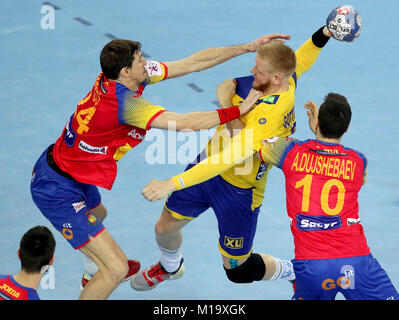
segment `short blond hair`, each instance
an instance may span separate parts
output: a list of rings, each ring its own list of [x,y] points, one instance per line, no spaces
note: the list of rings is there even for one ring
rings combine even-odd
[[[294,73],[296,66],[296,57],[295,53],[291,48],[284,44],[279,41],[273,41],[269,43],[261,46],[260,46],[257,51],[258,56],[263,60],[267,60],[269,63],[272,70],[269,70],[269,72],[273,72],[282,73],[283,76],[290,76]]]

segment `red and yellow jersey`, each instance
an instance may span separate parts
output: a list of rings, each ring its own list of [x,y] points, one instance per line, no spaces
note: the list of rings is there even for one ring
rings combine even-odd
[[[62,134],[55,144],[53,151],[54,160],[60,169],[68,173],[77,181],[102,187],[107,189],[111,189],[117,174],[117,167],[116,162],[122,158],[126,153],[144,140],[146,133],[154,119],[166,110],[160,106],[153,105],[141,95],[146,85],[164,80],[167,76],[167,68],[165,64],[153,61],[147,61],[146,67],[149,76],[148,80],[139,87],[137,91],[130,90],[122,84],[106,79],[102,73],[98,76],[92,89],[85,98],[79,102],[76,110],[67,123]]]
[[[289,136],[295,132],[296,128],[296,124],[294,108],[295,100],[295,92],[297,85],[297,81],[301,76],[305,72],[313,65],[321,52],[321,48],[315,46],[310,37],[296,52],[297,64],[295,72],[289,80],[289,87],[287,91],[276,93],[262,97],[258,100],[253,110],[242,117],[240,119],[245,125],[240,134],[244,137],[241,140],[243,149],[251,146],[256,153],[261,149],[263,139],[274,136],[285,137]],[[221,173],[221,177],[228,182],[233,185],[240,188],[253,188],[253,198],[252,209],[260,206],[263,201],[268,171],[273,167],[262,163],[257,157],[251,157],[241,164],[235,166]],[[207,151],[208,156],[222,151],[224,145],[232,140],[230,135],[224,124],[217,128],[216,134],[209,140]],[[250,76],[236,79],[237,83],[236,92],[232,99],[232,105],[238,105],[243,102],[251,89],[254,80],[253,76]]]
[[[259,153],[264,162],[280,167],[285,175],[286,199],[287,212],[291,222],[291,229],[294,239],[296,259],[327,259],[366,255],[370,253],[359,217],[358,193],[365,182],[367,169],[367,160],[363,154],[338,144],[334,144],[315,140],[300,141],[287,138],[280,138],[273,142],[266,142]]]
[[[40,300],[40,299],[36,290],[32,288],[25,287],[16,282],[12,276],[8,275],[0,275],[0,300]]]

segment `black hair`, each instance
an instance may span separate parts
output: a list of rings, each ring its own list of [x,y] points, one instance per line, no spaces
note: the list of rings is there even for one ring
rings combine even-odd
[[[347,130],[349,126],[351,119],[352,111],[351,113],[351,108],[345,96],[335,93],[329,93],[325,97],[323,103],[320,105],[318,117],[319,127],[321,134],[326,138],[330,138],[337,139],[341,137]]]
[[[100,56],[100,62],[102,71],[104,75],[108,79],[113,80],[117,79],[122,68],[131,66],[134,60],[133,56],[137,51],[141,50],[141,43],[135,41],[120,39],[115,39],[106,44],[102,50]]]
[[[27,231],[23,236],[20,242],[19,252],[21,263],[21,268],[25,271],[29,273],[38,273],[41,271],[42,267],[48,265],[50,261],[54,255],[56,244],[55,240],[52,233],[47,227],[41,226],[36,226]]]

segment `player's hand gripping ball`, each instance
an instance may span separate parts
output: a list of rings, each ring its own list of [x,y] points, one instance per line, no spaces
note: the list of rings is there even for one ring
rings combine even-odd
[[[360,35],[360,31],[362,23],[361,21],[361,17],[354,7],[350,5],[345,5],[336,8],[331,11],[326,20],[326,25],[328,30],[332,35],[336,39],[340,41],[352,42],[356,38]]]

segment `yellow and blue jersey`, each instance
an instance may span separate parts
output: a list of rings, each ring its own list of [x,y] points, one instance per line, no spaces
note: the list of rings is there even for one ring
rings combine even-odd
[[[259,152],[262,146],[262,141],[266,138],[275,136],[282,137],[287,137],[294,133],[296,128],[296,124],[294,108],[295,102],[295,91],[297,86],[297,82],[301,75],[309,69],[316,60],[322,48],[315,46],[310,37],[296,52],[297,64],[295,72],[289,80],[289,87],[287,91],[276,93],[266,96],[261,97],[257,102],[253,110],[240,118],[245,126],[240,133],[242,136],[242,148],[248,148],[250,143],[254,152]],[[268,172],[272,166],[262,163],[257,157],[253,157],[248,160],[240,164],[236,165],[220,174],[222,178],[234,186],[245,189],[249,188],[253,188],[253,197],[252,208],[259,207],[263,201]],[[207,147],[207,153],[208,157],[217,152],[221,152],[225,143],[229,143],[232,139],[225,125],[221,125],[217,129],[214,135],[210,140]],[[246,77],[237,78],[236,94],[232,97],[232,105],[238,105],[243,102],[251,89],[254,78],[251,76]]]

